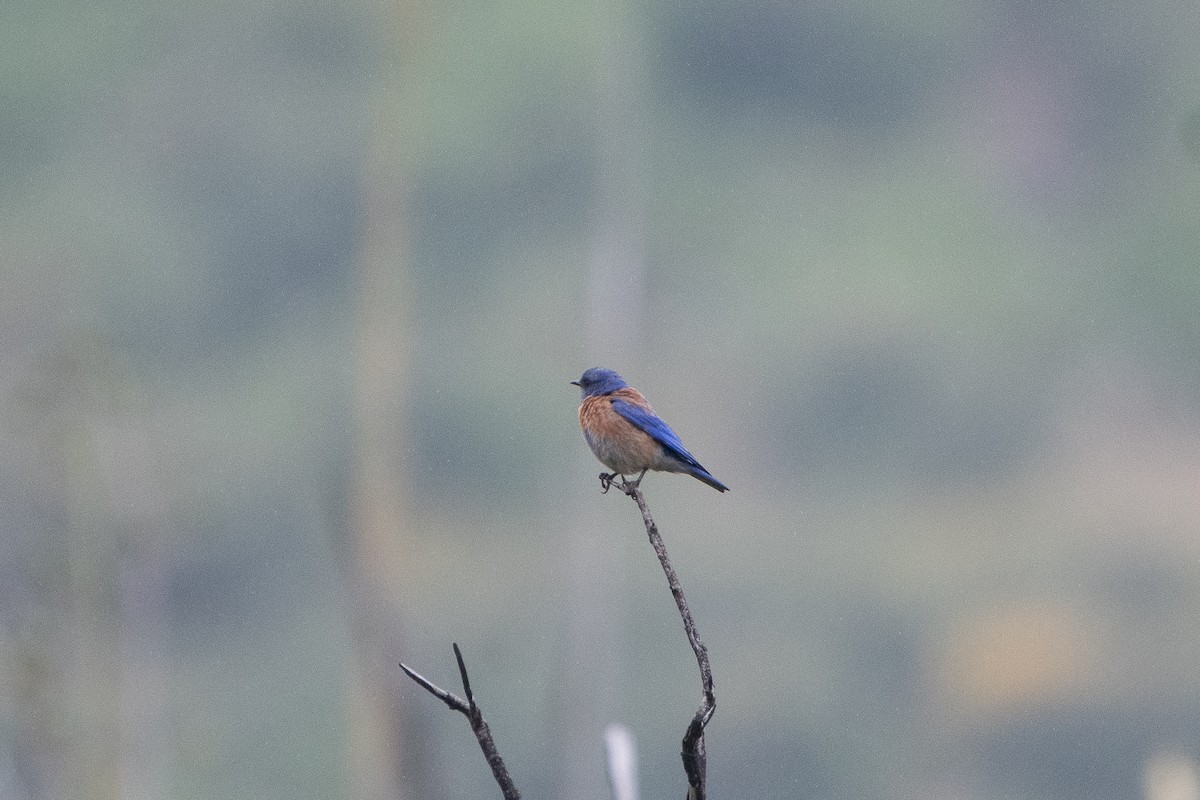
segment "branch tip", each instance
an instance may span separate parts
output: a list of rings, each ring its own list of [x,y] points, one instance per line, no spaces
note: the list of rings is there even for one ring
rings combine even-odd
[[[463,656],[457,643],[452,643],[464,690],[469,707],[474,710],[476,706]]]

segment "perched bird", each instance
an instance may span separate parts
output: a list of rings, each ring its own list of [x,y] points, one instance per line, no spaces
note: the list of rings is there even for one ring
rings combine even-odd
[[[582,400],[579,410],[580,424],[588,444],[597,458],[615,473],[607,479],[640,472],[634,485],[638,485],[648,469],[688,474],[722,492],[729,488],[713,476],[686,450],[676,433],[655,413],[646,399],[639,391],[631,387],[613,370],[592,368],[585,371],[580,379],[571,383],[581,388]]]

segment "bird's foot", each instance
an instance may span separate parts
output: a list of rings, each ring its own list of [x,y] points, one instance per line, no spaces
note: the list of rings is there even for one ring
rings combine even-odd
[[[615,486],[626,494],[630,496],[639,488],[641,480],[645,475],[648,470],[643,470],[636,480],[629,480],[624,474],[618,473],[600,473],[599,477],[602,489],[602,493],[606,493]],[[620,483],[616,483],[619,477]]]
[[[630,497],[634,497],[640,485],[641,481],[648,471],[643,469],[635,480],[630,480],[621,475],[622,481],[620,486],[621,490]]]

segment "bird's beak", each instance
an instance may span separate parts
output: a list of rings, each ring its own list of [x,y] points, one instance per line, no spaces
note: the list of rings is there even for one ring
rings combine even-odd
[[[571,380],[570,385],[580,386],[580,385],[579,381],[572,381]]]

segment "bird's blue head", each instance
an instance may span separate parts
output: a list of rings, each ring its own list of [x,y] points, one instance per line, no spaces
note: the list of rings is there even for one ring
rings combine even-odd
[[[612,370],[600,368],[590,368],[584,372],[580,379],[571,383],[581,388],[582,397],[597,396],[608,394],[628,385],[621,376]]]

